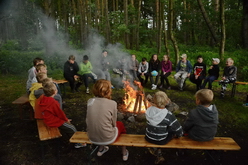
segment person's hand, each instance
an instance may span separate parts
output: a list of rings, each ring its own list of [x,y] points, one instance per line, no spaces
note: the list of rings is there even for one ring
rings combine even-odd
[[[212,67],[214,66],[210,66],[210,69],[214,68]]]
[[[197,75],[195,75],[195,79],[198,79],[199,76]]]
[[[163,72],[164,76],[166,73],[167,72]]]
[[[188,73],[187,77],[190,77],[190,73]]]
[[[144,76],[144,72],[143,71],[141,75]]]
[[[222,80],[225,80],[227,78],[223,77],[222,76]]]

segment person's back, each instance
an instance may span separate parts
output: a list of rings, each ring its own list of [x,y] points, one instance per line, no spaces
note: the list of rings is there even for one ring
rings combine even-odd
[[[198,141],[208,141],[212,140],[217,132],[218,118],[218,113],[217,109],[215,105],[211,105],[212,99],[213,101],[213,95],[214,97],[212,90],[206,89],[202,89],[198,91],[197,91],[195,95],[196,97],[196,101],[197,107],[189,112],[188,116],[183,127],[184,130],[187,135],[192,139]]]

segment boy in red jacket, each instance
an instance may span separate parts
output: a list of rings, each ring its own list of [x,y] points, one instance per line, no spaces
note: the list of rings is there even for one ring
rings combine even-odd
[[[44,122],[47,126],[52,127],[56,127],[60,129],[60,131],[69,136],[69,138],[77,131],[75,127],[75,126],[70,123],[71,120],[67,118],[65,114],[60,107],[59,103],[54,99],[54,97],[57,93],[57,89],[53,82],[48,82],[43,86],[44,94],[45,94],[42,98],[38,104],[39,107],[43,117]],[[76,143],[75,146],[75,148],[79,148],[87,146],[85,145],[87,144]]]

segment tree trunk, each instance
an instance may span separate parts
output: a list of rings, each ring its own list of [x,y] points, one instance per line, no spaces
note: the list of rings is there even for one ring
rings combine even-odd
[[[168,29],[171,41],[172,41],[175,54],[175,67],[178,62],[179,60],[179,50],[178,45],[173,33],[173,28],[172,30],[173,25],[174,11],[173,13],[174,7],[174,0],[169,0],[169,22],[168,27],[169,25]]]
[[[204,7],[202,3],[202,0],[197,0],[201,11],[204,19],[205,19],[205,21],[214,40],[216,44],[217,42],[218,44],[218,38],[211,23],[209,18]]]
[[[141,18],[140,20],[141,14],[141,1],[143,0],[138,0],[138,12],[137,10],[138,13],[137,20],[136,35],[136,50],[139,50],[139,39],[140,41],[139,36],[139,32],[140,22]]]
[[[242,39],[243,47],[244,49],[248,49],[248,2],[247,0],[243,0],[243,13],[242,28]]]
[[[166,52],[167,55],[170,55],[170,52],[168,46],[168,40],[166,26],[165,20],[169,20],[166,18],[165,17],[165,13],[164,15],[165,10],[164,8],[165,4],[166,3],[162,2],[161,9],[161,14],[162,26],[161,28],[163,32],[162,31],[163,35],[163,39],[164,45]]]
[[[161,13],[160,10],[161,3],[160,5],[160,0],[156,0],[156,21],[157,37],[157,54],[159,55],[161,52],[161,20],[160,13]]]
[[[225,43],[226,37],[225,22],[225,0],[220,0],[220,15],[221,31],[221,38],[220,49],[219,56],[220,54],[220,58],[223,62],[224,58]]]
[[[126,28],[128,28],[128,0],[125,0],[123,1],[124,5],[124,17]],[[129,49],[130,48],[129,43],[129,35],[126,31],[124,35],[125,37],[125,44],[127,49]]]

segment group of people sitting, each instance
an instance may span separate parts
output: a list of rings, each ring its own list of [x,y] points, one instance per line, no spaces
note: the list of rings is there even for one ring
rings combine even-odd
[[[87,55],[84,55],[83,60],[78,67],[76,60],[74,55],[69,56],[69,60],[65,63],[64,68],[64,75],[65,79],[69,81],[72,92],[77,91],[81,84],[84,83],[86,89],[86,93],[89,93],[89,78],[92,79],[93,83],[98,79],[105,79],[111,82],[110,65],[111,65],[113,72],[119,74],[122,80],[126,80],[128,76],[131,82],[135,80],[141,82],[142,86],[146,85],[150,77],[151,88],[152,90],[165,88],[169,90],[171,89],[170,82],[168,78],[172,72],[172,63],[168,55],[164,55],[162,61],[160,61],[157,54],[153,54],[148,62],[145,56],[140,63],[136,58],[136,55],[132,54],[130,58],[125,57],[121,57],[120,59],[115,61],[115,66],[111,63],[108,57],[108,52],[104,50],[98,60],[98,63],[93,67]],[[187,54],[182,54],[180,59],[176,66],[176,73],[174,76],[174,78],[178,84],[178,88],[182,91],[185,86],[185,82],[188,77],[192,83],[196,84],[196,91],[200,89],[204,89],[208,83],[208,89],[212,89],[212,85],[213,81],[218,79],[220,70],[219,67],[220,60],[217,58],[212,58],[212,64],[207,71],[206,63],[204,64],[202,56],[197,56],[197,62],[192,66],[190,61],[187,59]],[[221,86],[221,97],[224,97],[225,91],[228,83],[232,83],[236,81],[237,72],[237,68],[233,65],[234,63],[233,59],[229,58],[226,61],[226,67],[224,68],[223,75],[219,83]],[[79,81],[75,84],[75,80],[79,77]],[[158,85],[160,79],[160,85]]]
[[[213,139],[217,131],[218,117],[218,112],[216,106],[211,104],[214,95],[211,89],[211,83],[218,78],[219,70],[218,65],[219,59],[213,58],[213,66],[210,67],[208,77],[206,77],[203,84],[198,83],[204,79],[200,79],[206,76],[206,67],[201,56],[197,56],[197,62],[193,68],[193,74],[191,74],[192,67],[185,54],[183,54],[177,66],[175,77],[179,84],[179,88],[183,88],[184,82],[187,77],[197,85],[196,100],[197,107],[189,112],[188,116],[183,126],[178,121],[174,115],[165,107],[171,102],[165,92],[160,91],[156,92],[151,102],[151,106],[146,111],[147,126],[145,135],[145,139],[152,143],[163,145],[167,143],[174,137],[188,136],[192,139],[198,141],[208,141]],[[83,61],[78,68],[75,61],[75,57],[71,55],[64,66],[64,76],[69,81],[71,89],[77,91],[82,82],[78,81],[75,85],[75,78],[81,76],[86,88],[86,94],[88,87],[88,77],[91,77],[94,82],[92,91],[95,96],[87,101],[87,106],[86,123],[88,136],[91,142],[100,146],[97,155],[101,156],[109,150],[108,145],[114,142],[121,134],[125,134],[126,130],[124,124],[117,120],[117,104],[111,97],[113,87],[110,80],[110,74],[107,69],[100,68],[100,65],[93,73],[91,64],[87,55],[83,56]],[[59,93],[59,89],[51,78],[47,78],[47,70],[43,59],[35,58],[33,62],[34,66],[29,71],[29,77],[27,83],[27,90],[29,94],[30,102],[34,109],[36,119],[43,119],[45,124],[50,127],[56,127],[60,129],[63,135],[65,135],[69,138],[77,131],[76,127],[70,123],[72,120],[67,118],[63,110],[61,97]],[[127,74],[137,74],[137,78],[144,84],[147,82],[147,78],[144,74],[148,73],[151,78],[156,77],[155,82],[151,79],[152,85],[152,89],[156,89],[159,75],[161,76],[161,84],[164,79],[167,83],[167,90],[170,86],[168,77],[171,73],[171,63],[167,55],[163,56],[163,61],[159,62],[157,55],[153,55],[148,65],[144,57],[137,68]],[[224,88],[226,84],[235,81],[237,69],[233,65],[233,60],[228,58],[226,62],[226,66],[224,70],[224,75],[220,83]],[[151,149],[148,151],[157,156],[156,163],[164,160],[160,149]],[[122,148],[123,161],[128,161],[129,152],[124,145]],[[152,76],[149,73],[157,68],[156,67],[160,68],[157,71],[158,75]],[[85,147],[86,144],[76,143],[75,148]],[[138,63],[134,54],[132,56],[133,63]],[[109,65],[108,60],[102,60],[102,64]],[[209,83],[209,89],[203,89],[208,81]],[[103,58],[106,58],[106,52],[103,52]],[[144,73],[141,68],[144,68],[148,71]],[[145,81],[141,76],[145,76]],[[150,72],[147,68],[151,68]],[[99,75],[103,77],[99,79]]]

